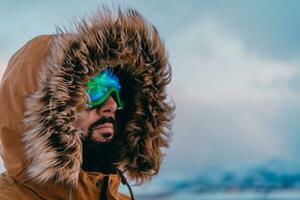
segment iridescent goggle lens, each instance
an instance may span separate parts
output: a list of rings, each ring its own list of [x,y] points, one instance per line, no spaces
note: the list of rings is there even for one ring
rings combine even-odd
[[[110,71],[107,69],[105,69],[97,75],[90,80],[87,84],[86,92],[87,92],[89,99],[89,103],[88,101],[87,107],[92,109],[100,105],[111,95],[114,99],[117,104],[117,109],[122,109],[124,105],[122,101],[121,102],[120,94],[121,86],[119,80],[119,78]]]

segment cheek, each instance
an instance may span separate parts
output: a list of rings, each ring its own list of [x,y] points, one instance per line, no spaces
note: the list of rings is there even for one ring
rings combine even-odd
[[[88,129],[90,122],[90,115],[86,112],[81,112],[83,113],[79,113],[76,121],[74,126],[77,128],[79,128],[86,132]]]

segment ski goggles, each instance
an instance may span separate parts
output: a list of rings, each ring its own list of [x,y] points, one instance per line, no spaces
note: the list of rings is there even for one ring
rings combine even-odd
[[[119,79],[116,75],[112,73],[112,71],[105,69],[97,75],[90,80],[87,84],[86,93],[88,94],[89,100],[87,104],[88,108],[92,109],[99,106],[100,105],[105,102],[105,101],[109,96],[113,97],[117,105],[117,109],[122,109],[124,105],[123,104],[120,97],[120,93],[121,87]]]

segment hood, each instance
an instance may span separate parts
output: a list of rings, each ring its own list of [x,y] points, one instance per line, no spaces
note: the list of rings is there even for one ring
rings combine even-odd
[[[82,147],[81,140],[85,133],[75,128],[75,124],[79,114],[83,110],[87,98],[85,92],[86,82],[101,71],[109,66],[119,75],[122,87],[121,95],[124,99],[125,107],[119,114],[119,122],[123,131],[124,141],[118,162],[118,167],[127,173],[128,177],[140,183],[150,180],[152,176],[158,173],[163,156],[161,151],[161,147],[167,147],[169,142],[174,106],[167,102],[166,86],[171,81],[171,69],[168,62],[164,46],[155,27],[147,22],[137,11],[130,9],[125,11],[121,10],[114,12],[103,8],[92,17],[76,22],[76,31],[59,30],[56,35],[39,37],[31,41],[15,54],[10,61],[1,83],[0,94],[0,99],[2,103],[0,110],[1,119],[0,123],[1,153],[8,173],[16,177],[24,177],[39,183],[53,180],[58,183],[77,185],[82,161]]]

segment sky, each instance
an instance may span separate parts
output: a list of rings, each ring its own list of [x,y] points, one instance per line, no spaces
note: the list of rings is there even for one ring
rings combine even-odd
[[[166,46],[173,73],[172,81],[168,89],[169,97],[176,102],[176,116],[173,126],[173,139],[162,166],[161,177],[191,177],[195,175],[212,171],[231,169],[239,170],[273,160],[277,160],[290,166],[298,166],[300,162],[298,155],[300,148],[300,142],[298,117],[300,113],[300,67],[300,47],[299,10],[300,2],[296,0],[254,0],[250,1],[224,0],[198,1],[194,0],[182,1],[177,0],[145,1],[138,0],[122,1],[94,1],[90,0],[82,1],[78,0],[68,1],[37,1],[32,0],[22,1],[8,1],[0,0],[0,74],[4,70],[11,55],[29,40],[38,35],[55,33],[55,25],[67,26],[75,16],[82,16],[90,14],[103,4],[113,7],[126,7],[136,8],[152,23],[156,26]]]

